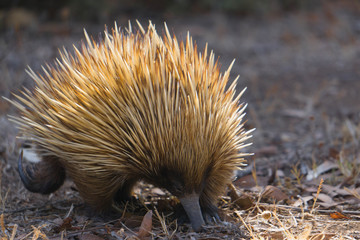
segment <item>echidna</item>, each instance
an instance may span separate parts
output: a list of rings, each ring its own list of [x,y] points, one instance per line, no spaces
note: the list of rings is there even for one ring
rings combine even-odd
[[[201,54],[188,34],[186,44],[171,36],[165,24],[165,33],[163,37],[158,35],[151,21],[146,32],[139,23],[138,32],[132,32],[131,25],[125,33],[115,26],[111,34],[105,30],[104,39],[97,43],[90,39],[85,31],[87,43],[82,45],[81,50],[74,47],[74,53],[70,54],[65,50],[61,52],[61,60],[57,59],[54,66],[47,66],[42,75],[34,73],[30,68],[29,73],[37,84],[33,92],[26,89],[22,92],[23,96],[17,95],[19,102],[11,101],[21,111],[21,116],[11,118],[18,124],[24,138],[31,139],[42,159],[34,168],[22,169],[22,156],[19,157],[19,171],[22,181],[27,189],[33,192],[47,194],[55,191],[62,185],[66,173],[71,177],[84,200],[99,211],[109,209],[114,202],[125,201],[130,198],[132,189],[135,183],[141,180],[166,189],[180,200],[188,216],[195,231],[200,230],[206,218],[218,217],[216,203],[218,198],[225,190],[227,184],[231,183],[234,173],[245,161],[243,157],[249,154],[240,152],[250,137],[249,131],[244,131],[243,120],[245,105],[238,102],[243,91],[236,96],[235,91],[237,79],[230,86],[226,88],[232,64],[224,74],[220,74],[220,67],[212,52],[208,54],[207,45]]]

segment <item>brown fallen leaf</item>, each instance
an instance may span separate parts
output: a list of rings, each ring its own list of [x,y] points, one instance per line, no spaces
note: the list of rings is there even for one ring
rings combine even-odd
[[[257,186],[265,186],[267,185],[269,181],[269,177],[265,177],[257,176],[256,183],[252,175],[247,175],[240,178],[239,178],[234,182],[232,183],[237,187],[238,187],[242,189],[250,189]]]
[[[232,184],[229,185],[230,190],[229,194],[232,203],[241,209],[245,210],[250,208],[254,206],[255,205],[253,201],[249,196],[245,195],[240,196],[237,192],[235,186]]]
[[[150,236],[150,233],[152,229],[152,214],[153,216],[152,210],[149,210],[145,215],[142,222],[139,230],[137,234],[137,237],[140,239],[145,239]]]
[[[335,213],[330,213],[330,217],[333,219],[350,219],[350,218],[339,212],[333,212]]]
[[[126,226],[131,229],[136,228],[137,228],[141,225],[143,218],[142,216],[138,216],[133,214],[125,214],[125,215],[117,224],[119,227],[122,226],[121,222]]]
[[[78,230],[81,228],[72,226],[72,223],[73,219],[69,217],[68,217],[64,219],[63,219],[61,224],[58,226],[54,227],[54,231],[56,232],[60,232],[64,230]]]
[[[278,202],[284,200],[289,199],[287,195],[282,191],[279,188],[269,185],[268,186],[267,185],[262,193],[262,198],[268,198],[273,199]]]

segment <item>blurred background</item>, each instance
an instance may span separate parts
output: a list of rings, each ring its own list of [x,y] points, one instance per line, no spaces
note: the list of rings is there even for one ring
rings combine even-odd
[[[188,30],[201,49],[208,43],[218,57],[223,69],[227,68],[233,59],[236,59],[232,74],[232,79],[240,75],[238,89],[249,87],[242,101],[249,102],[247,128],[257,127],[253,140],[254,144],[250,150],[256,153],[253,159],[259,160],[258,171],[263,164],[266,176],[269,166],[289,172],[292,166],[299,166],[304,174],[316,164],[329,159],[338,162],[340,153],[344,153],[349,161],[360,161],[358,150],[360,131],[360,2],[347,0],[276,0],[272,1],[262,0],[112,0],[99,1],[95,0],[0,0],[0,95],[12,99],[11,92],[18,93],[24,86],[30,88],[34,85],[25,71],[28,65],[35,71],[41,72],[41,65],[52,62],[59,54],[58,49],[66,48],[71,51],[72,45],[80,46],[84,27],[96,40],[100,38],[106,24],[110,29],[115,23],[122,28],[127,27],[130,19],[134,26],[136,18],[146,27],[150,18],[156,25],[159,33],[163,33],[163,22],[166,21],[169,28],[178,38],[185,39]],[[1,98],[0,105],[0,151],[2,155],[2,167],[9,178],[16,175],[15,162],[18,147],[15,140],[17,131],[13,123],[8,121],[7,114],[16,114],[15,108]]]
[[[80,21],[101,22],[106,22],[120,17],[157,18],[164,18],[179,15],[197,15],[215,11],[236,16],[255,15],[253,14],[262,15],[278,13],[284,11],[289,11],[309,9],[323,5],[326,1],[316,0],[312,1],[308,0],[276,0],[272,1],[260,0],[225,0],[221,1],[211,0],[135,0],[131,1],[121,0],[105,0],[101,1],[91,0],[66,0],[62,1],[50,0],[2,0],[0,7],[3,9],[7,27],[16,23],[6,15],[11,15],[18,10],[23,10],[23,16],[36,15],[36,21],[44,22],[47,21]],[[31,25],[31,23],[26,24],[24,20],[23,25]],[[20,18],[17,23],[20,23]]]

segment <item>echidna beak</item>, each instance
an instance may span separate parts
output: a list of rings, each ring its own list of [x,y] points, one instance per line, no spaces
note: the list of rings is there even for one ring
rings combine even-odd
[[[187,215],[190,220],[193,230],[197,232],[201,230],[203,225],[205,224],[202,214],[199,202],[199,195],[195,193],[191,193],[193,194],[188,194],[183,197],[179,199],[182,205],[185,210]]]

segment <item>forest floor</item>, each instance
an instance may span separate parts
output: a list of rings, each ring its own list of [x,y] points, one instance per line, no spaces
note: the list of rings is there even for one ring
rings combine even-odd
[[[8,120],[7,114],[17,114],[14,108],[3,99],[0,103],[0,171],[1,183],[0,200],[0,231],[2,239],[145,239],[149,238],[200,239],[360,239],[360,21],[360,5],[355,1],[338,1],[316,10],[297,11],[260,17],[238,17],[215,13],[200,14],[196,16],[169,16],[166,20],[169,29],[182,40],[189,31],[201,51],[207,42],[217,55],[224,69],[236,58],[231,77],[241,76],[238,85],[239,90],[247,86],[243,101],[248,103],[246,128],[257,128],[252,139],[253,144],[248,150],[256,154],[248,159],[249,167],[239,173],[238,178],[219,202],[220,214],[224,222],[207,226],[206,231],[199,233],[191,232],[188,225],[177,225],[171,214],[171,206],[178,201],[159,189],[141,183],[135,192],[147,207],[132,209],[128,206],[121,217],[109,220],[88,215],[82,201],[71,180],[67,180],[61,190],[46,196],[30,193],[23,186],[18,176],[16,164],[20,146],[16,139],[17,131],[13,123]],[[0,95],[11,98],[11,92],[17,93],[24,86],[32,88],[33,82],[24,70],[28,65],[36,71],[40,71],[42,65],[59,56],[58,49],[64,46],[70,50],[73,43],[78,46],[81,42],[84,26],[93,37],[103,30],[103,25],[50,23],[38,26],[36,30],[15,32],[7,31],[0,34]],[[163,19],[154,19],[159,33],[163,31]],[[117,20],[118,26],[127,26],[127,16]],[[143,25],[147,25],[147,20],[142,19]]]

